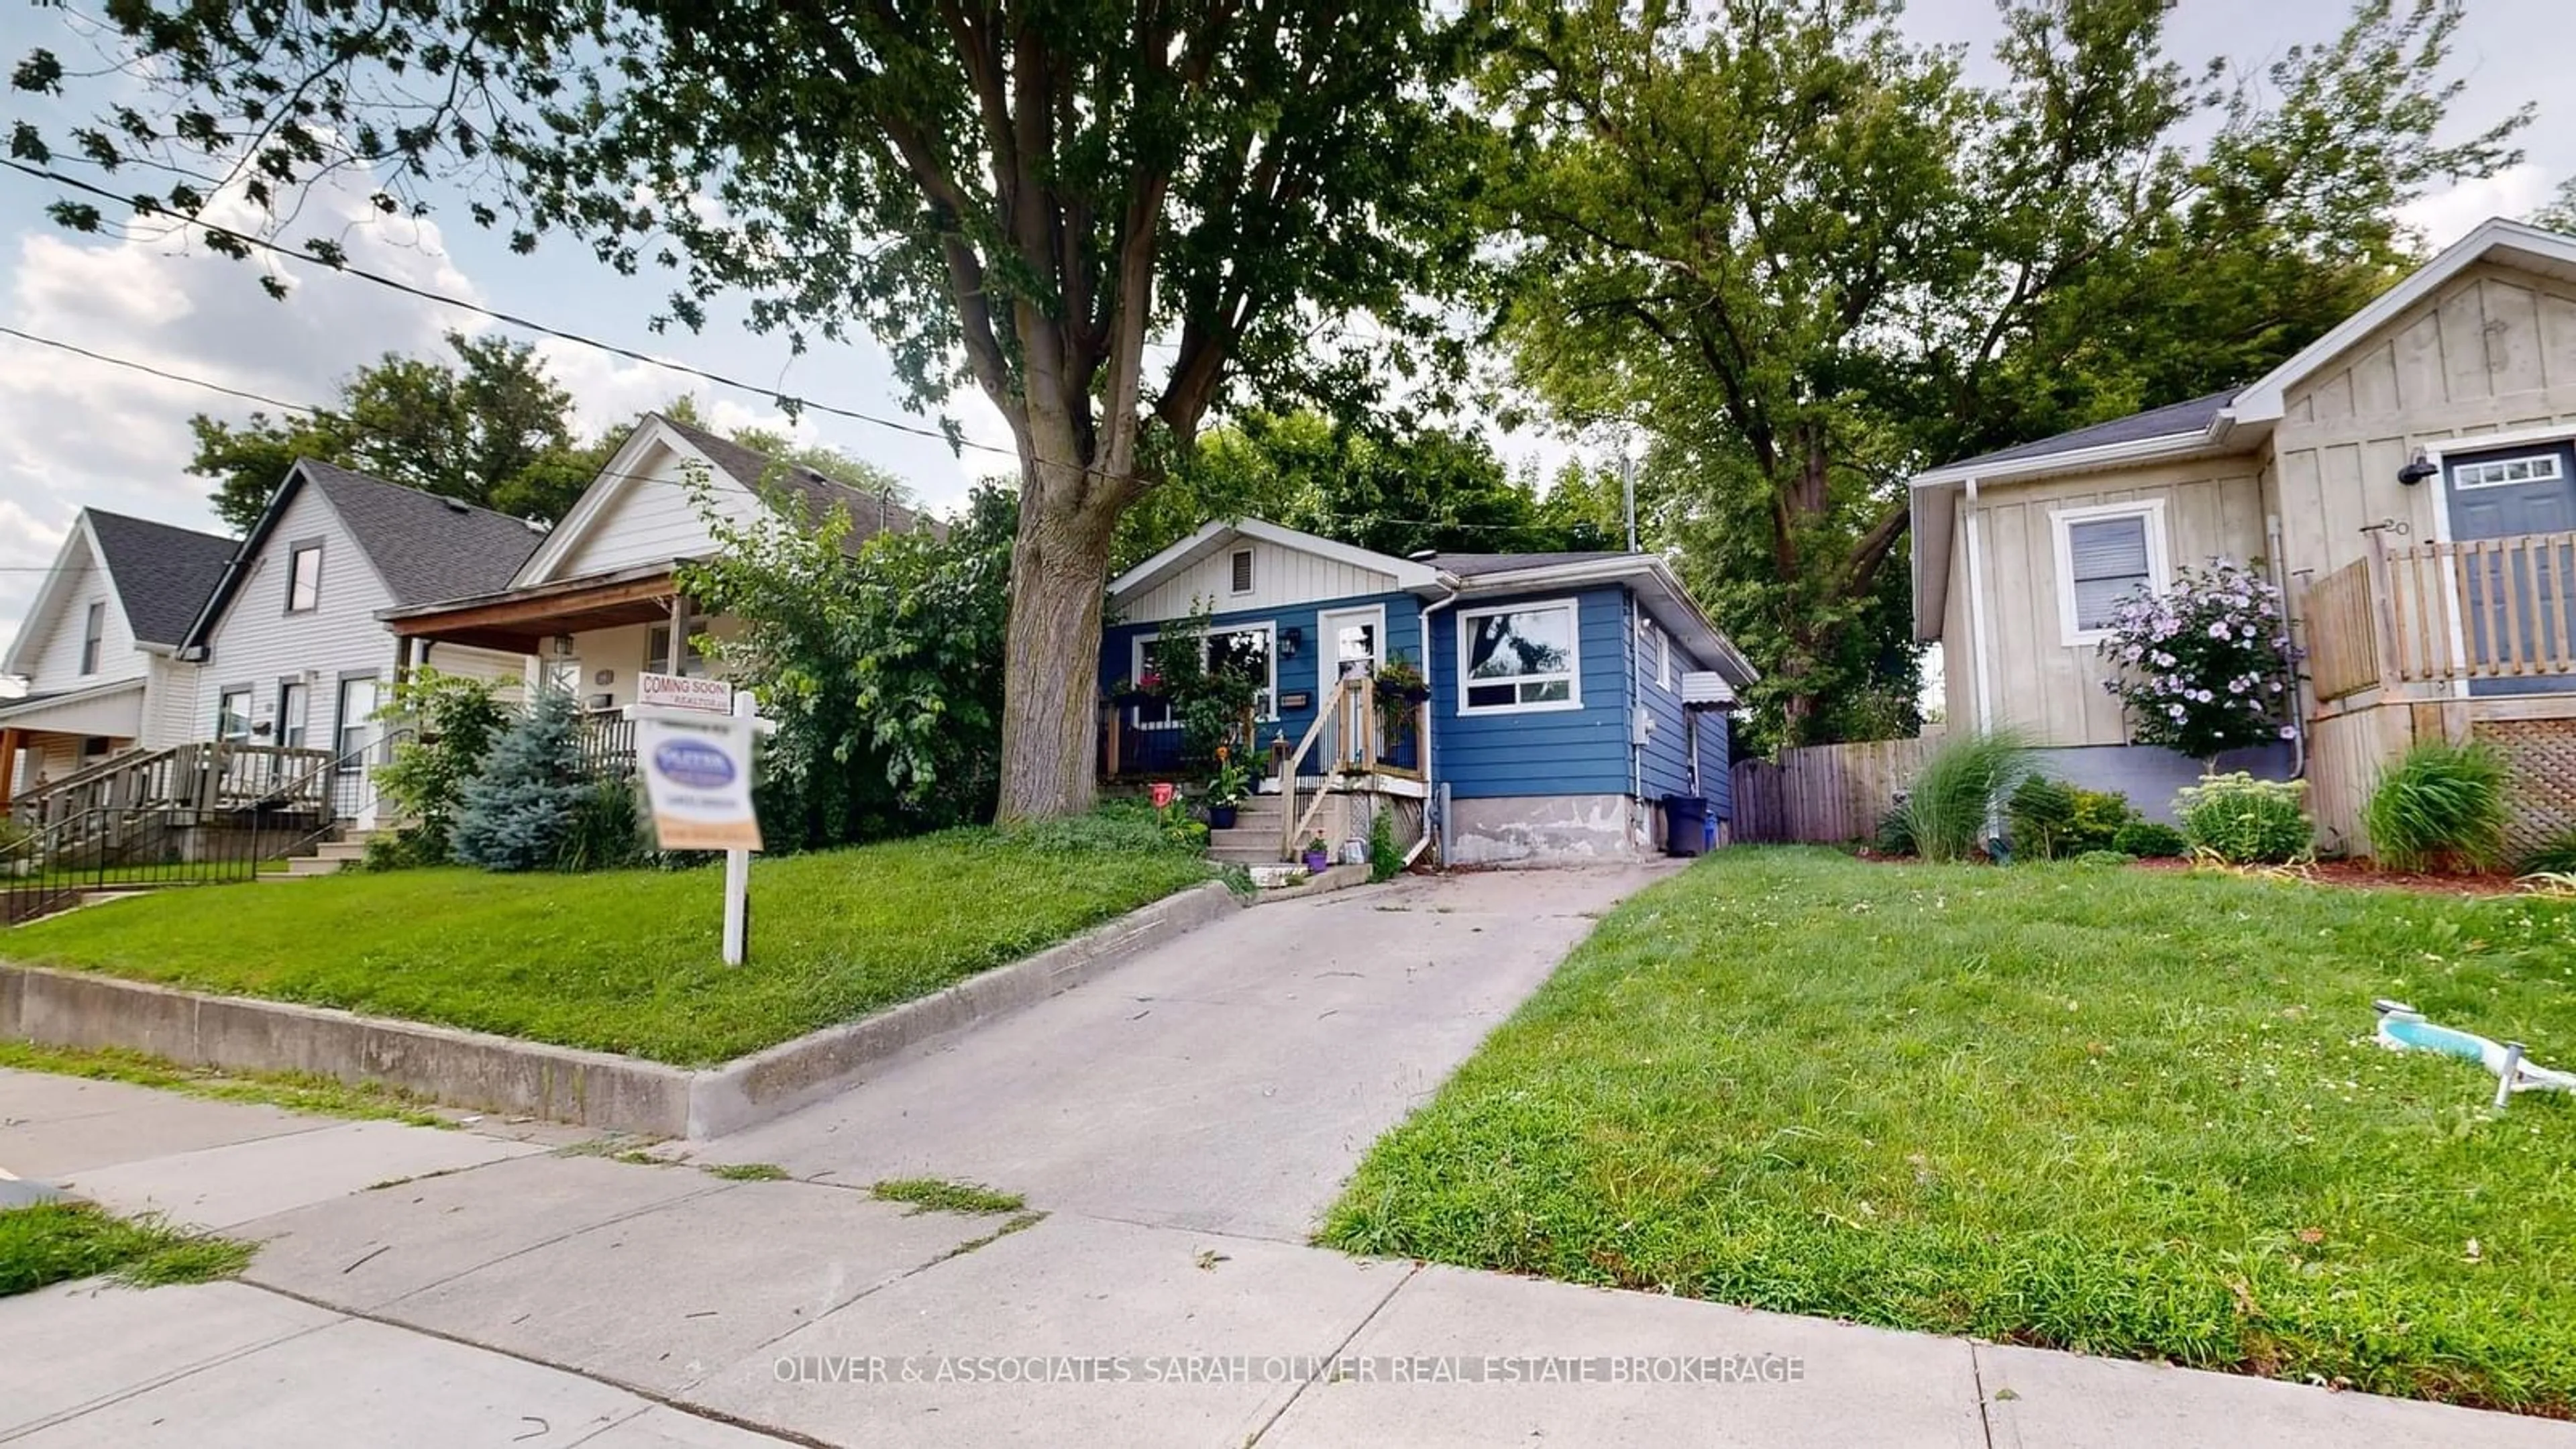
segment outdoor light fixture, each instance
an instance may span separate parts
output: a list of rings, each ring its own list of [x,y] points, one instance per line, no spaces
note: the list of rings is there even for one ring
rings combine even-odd
[[[2418,449],[2411,460],[2398,470],[2397,479],[2402,485],[2411,486],[2418,485],[2435,476],[2439,471],[2439,465],[2433,462],[2422,449]]]
[[[1297,656],[1302,642],[1302,628],[1292,626],[1280,630],[1278,636],[1279,650],[1282,658],[1293,658]]]

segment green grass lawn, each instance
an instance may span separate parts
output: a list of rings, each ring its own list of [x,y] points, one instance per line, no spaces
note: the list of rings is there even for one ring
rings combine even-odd
[[[1672,1292],[1744,1305],[2564,1415],[2576,1410],[2576,1099],[2527,1092],[2499,1117],[2486,1110],[2495,1079],[2470,1064],[2371,1045],[2373,997],[2405,998],[2442,1023],[2528,1044],[2541,1064],[2576,1067],[2576,904],[2525,898],[2478,901],[2096,866],[1932,867],[1861,863],[1824,851],[1733,849],[1627,901],[1424,1109],[1378,1144],[1327,1221],[1324,1240],[1343,1248]]]
[[[721,869],[501,875],[459,868],[332,876],[294,883],[203,887],[108,903],[0,932],[0,958],[211,991],[296,1001],[637,1055],[687,1066],[710,1064],[934,991],[1213,875],[1201,858],[1166,846],[1148,818],[1101,817],[1012,832],[971,829],[838,851],[755,861],[749,963],[737,969],[720,964]]]
[[[237,1274],[250,1261],[253,1245],[176,1229],[152,1219],[121,1219],[85,1203],[57,1202],[0,1210],[0,1298],[53,1284],[108,1273],[136,1287],[204,1282]]]

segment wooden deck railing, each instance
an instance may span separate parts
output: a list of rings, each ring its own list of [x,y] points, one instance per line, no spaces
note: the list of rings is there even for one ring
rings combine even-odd
[[[2388,547],[2376,533],[2372,554],[2314,581],[2301,599],[2311,682],[2319,701],[2335,701],[2367,690],[2497,679],[2550,680],[2576,691],[2576,532],[2556,532]]]
[[[85,812],[169,807],[214,811],[262,808],[319,812],[325,807],[323,770],[333,758],[328,750],[217,740],[122,755],[17,798],[12,810],[23,823],[41,830]]]

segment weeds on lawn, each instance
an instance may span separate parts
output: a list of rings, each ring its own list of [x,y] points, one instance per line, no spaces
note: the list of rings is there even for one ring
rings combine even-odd
[[[729,1181],[789,1181],[791,1176],[783,1167],[768,1163],[754,1162],[729,1164],[701,1164],[701,1170],[712,1176]]]
[[[912,1204],[917,1211],[942,1211],[971,1214],[1020,1213],[1027,1205],[1021,1194],[999,1192],[977,1184],[930,1178],[881,1180],[872,1186],[872,1194],[880,1200]]]
[[[239,1274],[255,1252],[253,1245],[171,1227],[156,1218],[124,1219],[86,1203],[56,1202],[0,1210],[0,1296],[24,1293],[49,1284],[105,1274],[137,1287],[206,1282]]]

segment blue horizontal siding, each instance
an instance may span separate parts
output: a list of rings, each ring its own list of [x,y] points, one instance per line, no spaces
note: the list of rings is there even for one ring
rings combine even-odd
[[[1281,710],[1279,719],[1260,723],[1258,746],[1265,753],[1274,736],[1284,735],[1292,746],[1304,737],[1325,697],[1327,642],[1319,638],[1317,620],[1322,612],[1378,605],[1384,607],[1388,658],[1422,663],[1420,611],[1423,601],[1411,594],[1400,592],[1321,601],[1265,610],[1229,611],[1212,616],[1212,630],[1265,622],[1274,625],[1274,640],[1293,628],[1301,635],[1297,655],[1278,659],[1278,691],[1282,697],[1304,692],[1308,701],[1302,708]],[[1098,674],[1104,692],[1118,680],[1132,676],[1134,639],[1169,632],[1170,620],[1117,625],[1104,631]],[[1122,740],[1122,766],[1130,773],[1164,768],[1177,762],[1179,730],[1136,730],[1131,711]]]
[[[1580,709],[1489,714],[1459,713],[1459,628],[1455,610],[1434,617],[1434,773],[1460,798],[1628,793],[1626,608],[1624,590],[1606,587],[1576,594]],[[1519,597],[1477,600],[1459,607],[1480,609],[1499,604],[1543,602],[1570,596],[1559,591]]]

